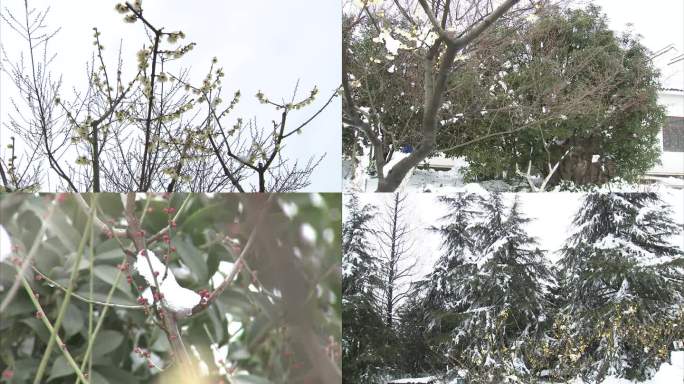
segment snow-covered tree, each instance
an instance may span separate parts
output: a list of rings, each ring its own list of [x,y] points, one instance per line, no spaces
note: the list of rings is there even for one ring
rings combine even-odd
[[[372,294],[372,288],[378,285],[376,274],[379,267],[377,258],[374,254],[370,236],[374,234],[371,224],[376,212],[376,207],[370,204],[361,206],[357,195],[352,195],[346,207],[348,216],[343,225],[343,294],[350,295],[361,293]]]
[[[430,328],[430,320],[433,315],[424,307],[425,304],[421,296],[411,295],[399,307],[395,332],[397,340],[396,347],[400,353],[396,353],[398,364],[404,374],[420,375],[437,370],[441,371],[444,367],[444,359],[440,349],[436,347],[440,337],[446,334],[436,332]]]
[[[593,382],[599,382],[608,375],[640,380],[645,378],[668,357],[671,343],[684,316],[684,276],[682,250],[670,244],[670,238],[681,234],[681,229],[672,220],[670,210],[655,193],[594,193],[587,196],[573,223],[577,227],[562,250],[561,271],[563,297],[567,300],[556,320],[554,328],[559,336],[559,375],[572,376],[579,374]]]
[[[474,227],[478,252],[474,260],[478,270],[464,281],[460,291],[464,293],[468,308],[462,313],[463,323],[453,339],[465,345],[463,361],[471,364],[471,373],[480,379],[504,381],[516,377],[520,378],[536,374],[543,366],[538,346],[544,337],[545,327],[549,317],[549,286],[553,284],[551,272],[543,252],[538,248],[536,239],[526,234],[525,225],[531,220],[522,215],[517,197],[507,213],[501,195],[495,192],[490,198],[482,202],[481,207],[484,219]]]
[[[383,280],[382,291],[383,315],[388,328],[392,328],[396,313],[397,305],[410,294],[410,290],[404,285],[404,280],[411,275],[415,262],[411,263],[412,241],[410,237],[411,230],[407,213],[406,195],[395,193],[391,197],[386,205],[384,214],[379,217],[378,240],[380,245],[379,250],[379,257],[383,266],[379,274]]]
[[[416,284],[415,296],[419,297],[419,301],[410,308],[403,309],[402,322],[405,317],[416,323],[415,327],[424,327],[424,336],[430,339],[431,350],[438,356],[453,355],[455,346],[450,339],[443,336],[452,332],[460,323],[458,313],[465,310],[464,295],[459,289],[463,287],[463,280],[469,278],[475,271],[475,266],[472,262],[473,258],[473,241],[469,225],[476,213],[473,209],[473,204],[481,199],[479,195],[467,193],[459,193],[454,196],[441,196],[437,199],[448,208],[448,212],[440,218],[442,225],[428,228],[442,235],[441,246],[442,253],[436,262],[432,271],[426,275],[424,279]],[[424,323],[418,325],[419,315],[421,313]],[[439,365],[445,365],[449,362],[443,362]]]
[[[376,295],[381,283],[378,273],[381,267],[372,244],[372,238],[375,234],[372,224],[377,208],[369,203],[362,206],[357,195],[352,195],[345,207],[346,211],[342,235],[343,262],[342,267],[343,272],[342,281],[344,329],[343,336],[343,363],[345,367],[344,383],[373,383],[375,367],[382,366],[382,350],[386,341],[384,322]]]
[[[496,3],[484,0],[433,2],[422,0],[417,3],[396,1],[372,1],[355,2],[361,9],[350,7],[345,17],[342,43],[343,69],[342,82],[344,99],[343,106],[344,129],[356,131],[346,140],[356,142],[359,136],[373,147],[378,183],[377,192],[394,192],[410,171],[439,148],[437,139],[445,96],[449,89],[462,86],[449,81],[452,74],[460,69],[461,58],[470,51],[480,49],[482,33],[505,16],[517,16],[531,7],[524,5],[516,6],[520,0],[507,0]],[[359,29],[374,27],[374,43],[384,43],[386,51],[367,60],[364,54],[357,56],[357,39],[360,34]],[[415,112],[417,124],[407,124],[406,120],[383,117],[387,111],[395,111],[401,99],[409,99],[404,112]],[[406,144],[416,149],[386,170],[387,161],[393,151]],[[376,64],[383,64],[385,72],[396,75],[392,79],[377,81]],[[414,58],[405,59],[400,51],[408,51]],[[412,89],[403,88],[404,80],[409,76],[414,78],[406,84]],[[365,104],[366,93],[370,94],[372,103]],[[374,76],[367,76],[369,67]],[[347,151],[355,146],[346,145]]]
[[[475,213],[471,206],[475,201],[479,201],[480,196],[476,194],[469,194],[459,193],[455,197],[441,196],[437,200],[448,206],[449,212],[440,219],[446,223],[438,227],[433,225],[430,229],[439,233],[442,237],[441,249],[443,253],[435,264],[434,270],[426,276],[424,283],[428,291],[428,297],[430,302],[436,305],[443,305],[445,309],[449,307],[453,298],[452,281],[466,269],[473,256],[473,241],[469,227],[471,221]]]

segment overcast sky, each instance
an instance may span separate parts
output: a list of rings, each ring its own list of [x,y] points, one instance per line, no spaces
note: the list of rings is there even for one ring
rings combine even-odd
[[[594,0],[593,2],[601,7],[608,17],[610,28],[616,31],[624,31],[631,28],[627,25],[632,23],[631,30],[643,36],[642,42],[646,47],[655,52],[672,44],[672,49],[653,61],[661,71],[663,87],[684,89],[684,60],[674,64],[667,65],[675,57],[684,54],[684,0],[653,0],[649,1],[637,0]],[[580,0],[578,4],[585,4],[590,1]]]
[[[202,81],[214,55],[224,69],[224,99],[240,88],[243,98],[229,121],[231,127],[238,116],[249,118],[256,117],[263,126],[269,127],[273,119],[279,120],[279,113],[258,103],[253,96],[260,90],[275,101],[290,97],[296,83],[300,80],[299,95],[304,98],[315,84],[321,90],[314,106],[290,114],[288,126],[294,127],[316,111],[340,83],[341,69],[340,35],[341,8],[339,1],[303,0],[290,1],[272,0],[230,1],[146,0],[142,3],[145,15],[151,22],[164,26],[166,31],[183,30],[187,36],[185,42],[197,42],[196,48],[183,58],[184,66],[192,67],[195,81]],[[47,22],[50,27],[62,27],[51,46],[58,54],[51,71],[64,75],[63,93],[69,90],[85,83],[85,63],[92,55],[92,27],[98,27],[109,64],[115,67],[117,46],[123,38],[124,57],[129,69],[136,65],[135,54],[146,40],[141,23],[126,24],[114,9],[117,0],[79,0],[63,1],[29,0],[30,6],[42,9],[49,5],[51,9]],[[285,156],[305,162],[311,155],[327,155],[312,177],[312,184],[306,189],[312,191],[339,191],[341,183],[341,157],[340,102],[339,98],[299,135],[295,135],[286,141]],[[27,45],[2,21],[0,39],[9,57],[16,58]],[[6,82],[7,77],[3,74],[0,92],[0,119],[6,122],[9,97],[16,94],[13,85]],[[18,17],[23,17],[23,0],[2,0],[2,7],[11,9]],[[4,128],[0,133],[0,141],[4,152],[7,132]]]

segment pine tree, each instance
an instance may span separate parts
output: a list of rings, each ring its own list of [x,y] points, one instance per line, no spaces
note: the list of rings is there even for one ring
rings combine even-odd
[[[453,282],[458,279],[460,275],[466,274],[473,257],[473,241],[469,225],[475,214],[471,207],[473,203],[479,199],[479,195],[458,193],[455,197],[442,196],[438,198],[440,202],[448,206],[449,212],[440,218],[441,221],[447,221],[448,223],[439,227],[433,226],[429,229],[438,233],[442,236],[441,249],[442,253],[437,261],[433,270],[421,284],[428,293],[427,298],[430,307],[437,309],[449,309],[458,305],[453,299],[460,294],[454,290]]]
[[[464,293],[459,291],[464,279],[468,279],[475,271],[475,267],[473,263],[473,241],[469,226],[476,213],[473,209],[473,204],[481,199],[479,195],[459,193],[454,196],[441,196],[437,199],[448,208],[448,213],[439,219],[445,223],[439,227],[432,225],[429,229],[440,234],[442,239],[441,246],[442,253],[436,262],[432,271],[416,284],[414,296],[419,298],[414,306],[413,312],[422,311],[423,324],[415,325],[424,329],[424,337],[428,339],[432,354],[441,358],[431,363],[431,368],[446,368],[449,364],[448,360],[444,360],[442,356],[459,356],[461,351],[449,336],[460,324],[458,313],[462,312],[466,309],[466,305],[463,301]],[[411,318],[415,322],[419,318],[416,313]]]
[[[588,195],[573,222],[576,228],[562,249],[561,270],[563,296],[567,301],[557,317],[555,328],[559,336],[560,359],[558,363],[560,375],[573,376],[578,374],[593,382],[599,382],[609,375],[639,380],[645,379],[669,357],[669,346],[676,335],[677,323],[681,326],[684,315],[683,297],[684,285],[682,250],[670,244],[669,238],[681,234],[681,229],[671,220],[671,212],[655,193],[593,193]]]
[[[373,248],[370,237],[374,235],[371,223],[374,217],[376,209],[373,205],[367,204],[361,207],[358,196],[352,194],[346,207],[348,216],[343,225],[342,241],[343,261],[343,295],[352,295],[361,293],[373,295],[373,287],[378,286],[377,272],[379,268],[377,257],[373,255]]]
[[[430,313],[426,312],[422,298],[415,295],[410,295],[400,306],[398,313],[398,320],[396,328],[396,333],[398,341],[397,346],[401,353],[398,354],[398,366],[401,367],[402,373],[408,374],[412,376],[422,376],[437,371],[442,371],[442,367],[443,355],[436,351],[434,347],[434,341],[431,337],[433,333],[428,329]]]
[[[373,205],[367,204],[361,207],[358,196],[352,194],[346,208],[342,243],[343,257],[342,267],[343,317],[343,336],[342,340],[343,354],[343,364],[345,368],[343,383],[374,383],[376,371],[384,365],[386,334],[385,325],[375,295],[381,284],[378,274],[381,268],[378,258],[374,254],[372,221],[375,215],[376,209]]]
[[[540,342],[544,340],[549,308],[548,287],[554,284],[549,266],[542,251],[538,248],[536,239],[527,234],[524,227],[530,220],[522,215],[517,196],[507,214],[500,194],[495,193],[481,203],[484,220],[474,227],[477,250],[476,259],[477,271],[464,281],[461,289],[466,295],[465,300],[468,304],[468,309],[462,313],[464,321],[455,339],[466,344],[463,361],[473,364],[470,370],[474,380],[502,382],[512,375],[521,378],[535,375],[544,365],[539,348]]]

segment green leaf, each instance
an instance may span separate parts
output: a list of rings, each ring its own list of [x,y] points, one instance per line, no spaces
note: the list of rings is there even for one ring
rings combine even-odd
[[[109,239],[97,245],[96,250],[95,248],[96,259],[103,260],[123,260],[124,254],[118,242],[114,239]],[[124,245],[128,245],[129,240],[125,239],[122,239]]]
[[[101,375],[109,379],[110,382],[114,383],[118,383],[135,384],[139,383],[139,379],[129,372],[111,365],[99,365],[95,364],[94,372],[95,371]]]
[[[238,314],[243,316],[247,316],[254,311],[255,307],[248,299],[245,293],[229,286],[228,288],[224,290],[218,298],[217,302],[221,311],[225,313]]]
[[[38,319],[33,317],[29,318],[25,318],[20,321],[25,324],[31,328],[45,344],[48,342],[50,337],[50,333],[42,322]]]
[[[93,384],[109,384],[109,382],[105,376],[97,371],[98,370],[94,370],[91,372],[90,383]],[[121,381],[117,381],[118,384]]]
[[[222,202],[217,204],[211,204],[201,208],[192,213],[188,218],[183,221],[178,230],[186,233],[203,232],[202,229],[212,224],[216,224],[232,222],[238,215],[237,209],[238,203],[228,204],[228,202]]]
[[[39,246],[38,255],[41,255],[35,259],[36,267],[37,268],[44,273],[49,274],[52,269],[56,266],[65,264],[61,257],[61,255],[68,253],[61,244],[57,238],[54,237],[43,240]]]
[[[28,358],[15,360],[14,369],[14,374],[13,381],[9,381],[12,383],[22,383],[29,382],[39,363],[38,359]]]
[[[99,193],[97,199],[97,203],[99,208],[108,216],[113,218],[118,217],[122,215],[124,210],[124,206],[122,201],[121,194],[115,193]]]
[[[204,285],[208,280],[208,273],[207,264],[200,250],[193,245],[187,238],[175,237],[172,243],[177,247],[177,253],[185,265],[191,270],[192,274],[196,277],[196,281]]]
[[[64,319],[62,323],[62,327],[66,334],[67,339],[72,336],[80,332],[84,325],[84,317],[82,313],[73,303],[69,303],[65,315]]]
[[[115,292],[112,297],[110,301],[111,304],[126,305],[138,305],[135,301]],[[108,292],[97,292],[93,292],[92,299],[93,300],[101,302],[106,302]],[[77,292],[77,294],[88,299],[90,294],[89,290],[87,286],[82,286]]]
[[[57,236],[67,249],[74,251],[77,249],[82,236],[82,234],[75,230],[73,226],[66,220],[67,216],[59,210],[56,210],[53,215],[51,215],[47,223],[49,232],[54,234]]]
[[[165,334],[161,333],[160,332],[152,345],[150,349],[156,352],[166,352],[170,350],[170,345],[167,338]]]
[[[119,332],[112,330],[106,330],[99,332],[94,343],[92,353],[94,357],[98,357],[106,354],[115,350],[123,342],[124,336]]]
[[[35,312],[35,308],[30,300],[28,296],[25,292],[21,291],[14,297],[11,303],[0,315],[0,322],[13,316],[26,314],[30,313]],[[0,296],[0,302],[4,299],[7,293],[8,289]],[[0,266],[0,271],[5,267]]]
[[[94,269],[95,276],[112,286],[113,286],[116,281],[116,277],[120,271],[116,267],[105,265],[97,265]],[[126,284],[126,279],[123,274],[119,279],[118,283],[116,288],[131,298],[133,296],[128,288]]]
[[[64,356],[60,355],[55,360],[53,363],[48,380],[48,382],[58,378],[66,376],[75,375],[73,368],[68,364]]]

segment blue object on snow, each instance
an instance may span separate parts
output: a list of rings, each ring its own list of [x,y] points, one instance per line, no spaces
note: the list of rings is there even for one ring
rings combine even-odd
[[[412,145],[408,144],[407,144],[400,146],[400,152],[405,153],[412,153],[414,149]]]

